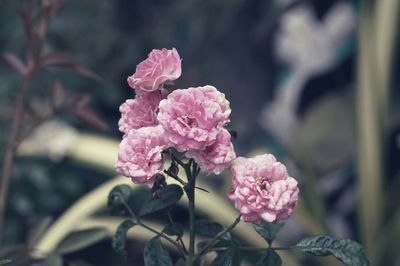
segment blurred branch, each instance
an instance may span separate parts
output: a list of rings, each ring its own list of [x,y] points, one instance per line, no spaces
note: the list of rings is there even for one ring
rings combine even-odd
[[[25,94],[27,87],[29,83],[29,79],[24,79],[22,86],[21,92],[17,95],[16,100],[15,109],[12,121],[12,126],[7,145],[4,157],[2,169],[2,174],[0,186],[0,235],[1,237],[4,225],[4,216],[6,204],[7,195],[11,174],[13,169],[15,153],[16,149],[15,144],[17,140],[18,134],[22,119],[24,111],[25,99]]]
[[[395,31],[399,5],[399,0],[375,1],[375,7],[371,1],[363,0],[360,4],[360,12],[358,42],[357,81],[357,106],[356,112],[358,159],[358,174],[360,189],[360,207],[359,220],[362,240],[366,248],[367,253],[371,253],[374,248],[374,244],[382,225],[383,206],[382,202],[383,196],[383,183],[385,176],[384,164],[385,160],[385,147],[387,134],[386,130],[388,118],[388,100],[392,70],[391,57],[393,52]]]
[[[103,79],[99,76],[94,73],[86,67],[83,65],[70,55],[66,53],[58,52],[54,52],[56,53],[51,53],[43,56],[40,61],[41,65],[41,66],[45,67],[49,66],[53,66],[68,67],[82,76],[89,78],[90,78],[99,82],[103,81]]]
[[[383,173],[382,133],[379,120],[379,106],[376,99],[379,99],[374,76],[376,70],[374,60],[374,47],[372,39],[373,35],[373,13],[372,6],[365,2],[361,2],[361,7],[358,38],[358,45],[357,78],[357,97],[356,116],[357,138],[358,166],[358,173],[360,192],[360,207],[359,220],[362,240],[368,254],[372,249],[372,245],[381,224],[382,210],[382,182],[381,178]]]
[[[28,73],[28,69],[24,62],[14,54],[12,53],[4,53],[4,58],[18,73],[22,76],[26,76]]]
[[[35,127],[28,130],[28,132],[19,139],[21,122],[25,113],[26,95],[32,76],[45,65],[63,65],[74,70],[80,74],[100,81],[101,79],[66,53],[55,53],[44,56],[42,54],[43,42],[46,36],[50,20],[59,11],[65,0],[41,0],[39,7],[37,1],[27,1],[18,7],[17,11],[22,21],[26,37],[26,51],[25,60],[23,60],[13,53],[4,53],[4,59],[21,75],[21,88],[16,97],[15,111],[14,111],[10,133],[4,156],[0,188],[0,236],[2,236],[7,196],[9,185],[14,163],[16,149],[21,140],[33,131]],[[88,100],[78,98],[76,102],[72,102],[69,110],[82,119],[99,128],[104,129],[108,126],[87,106]],[[63,104],[63,90],[60,83],[56,83],[53,93],[53,109],[55,109],[54,116],[57,112],[57,105]],[[42,118],[39,124],[44,122],[49,117]],[[54,97],[58,98],[54,102]]]

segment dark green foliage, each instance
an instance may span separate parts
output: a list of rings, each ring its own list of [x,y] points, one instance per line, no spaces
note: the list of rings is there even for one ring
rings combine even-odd
[[[158,190],[157,195],[151,197],[144,205],[141,209],[140,212],[140,216],[143,216],[154,212],[165,208],[174,204],[181,198],[183,194],[183,190],[180,186],[175,184],[171,184],[164,187]]]
[[[256,264],[255,266],[280,266],[282,265],[282,261],[279,255],[274,250],[270,249],[268,249],[266,253],[262,255],[262,256]]]
[[[113,188],[109,194],[108,199],[108,206],[110,210],[113,214],[118,214],[122,215],[127,213],[126,207],[128,204],[130,196],[131,196],[132,190],[130,186],[123,184],[125,185],[118,185]]]
[[[184,232],[184,228],[182,224],[178,223],[172,223],[174,224],[169,224],[164,227],[163,232],[168,235],[173,236],[177,236],[178,239],[182,237]]]
[[[325,256],[332,255],[334,256],[348,266],[366,266],[370,264],[365,254],[362,246],[358,243],[349,239],[336,239],[329,236],[321,235],[303,239],[295,246],[299,249],[317,256]]]
[[[259,235],[260,235],[269,243],[271,243],[276,237],[280,230],[284,225],[284,222],[282,221],[278,221],[275,223],[269,223],[264,221],[258,225],[255,225],[255,229]]]
[[[112,246],[116,253],[121,256],[124,260],[126,260],[127,254],[125,246],[126,244],[126,236],[129,229],[133,227],[135,224],[133,221],[129,220],[124,220],[118,227],[115,234],[112,239]]]
[[[144,251],[144,260],[145,266],[172,266],[173,264],[171,258],[169,254],[164,248],[161,243],[161,239],[157,236],[149,240],[146,245]]]
[[[230,248],[219,253],[212,263],[211,266],[230,266],[234,265],[235,250],[231,248]]]
[[[106,238],[108,234],[106,229],[101,228],[94,228],[75,232],[66,237],[59,245],[56,249],[58,253],[63,254],[67,254],[75,252],[88,247]]]
[[[216,223],[204,219],[196,221],[195,226],[195,232],[199,234],[206,237],[213,237],[215,236],[224,229],[222,225],[217,223]]]

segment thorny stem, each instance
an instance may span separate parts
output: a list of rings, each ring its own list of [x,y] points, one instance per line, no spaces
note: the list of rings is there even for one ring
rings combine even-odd
[[[208,250],[212,247],[213,244],[225,234],[233,229],[240,221],[241,215],[239,215],[231,225],[224,230],[220,232],[210,241],[207,244],[196,257],[195,260],[199,259],[202,255],[206,254]]]

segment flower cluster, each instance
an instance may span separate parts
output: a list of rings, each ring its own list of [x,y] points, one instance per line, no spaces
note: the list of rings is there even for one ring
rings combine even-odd
[[[232,164],[232,187],[228,196],[242,215],[242,221],[257,222],[263,220],[270,222],[287,218],[291,213],[297,201],[299,191],[296,180],[289,176],[284,165],[280,163],[271,155],[264,155],[248,159],[241,157],[237,158],[232,144],[230,132],[224,127],[230,122],[229,118],[231,111],[229,102],[222,93],[212,86],[193,87],[185,89],[178,89],[170,92],[165,89],[165,85],[179,78],[181,74],[181,60],[176,49],[152,50],[146,60],[137,65],[135,73],[128,78],[128,84],[136,91],[135,99],[129,99],[120,106],[121,118],[118,125],[120,131],[124,134],[120,147],[116,169],[118,173],[130,177],[133,182],[141,184],[153,184],[155,176],[164,170],[164,162],[163,153],[166,149],[173,148],[179,152],[185,153],[186,157],[192,158],[203,171],[210,173],[219,174]]]
[[[169,148],[174,148],[180,152],[186,152],[205,172],[218,174],[231,164],[236,157],[229,132],[223,127],[229,122],[230,106],[223,93],[219,92],[214,86],[207,86],[175,90],[170,93],[163,87],[165,83],[176,80],[181,75],[181,60],[176,50],[161,49],[163,50],[153,50],[146,59],[138,65],[134,74],[128,78],[128,83],[136,92],[136,99],[129,99],[120,106],[121,118],[119,122],[119,129],[124,135],[120,148],[116,169],[120,174],[130,177],[133,182],[152,184],[154,180],[154,175],[163,170],[163,159],[162,152]]]

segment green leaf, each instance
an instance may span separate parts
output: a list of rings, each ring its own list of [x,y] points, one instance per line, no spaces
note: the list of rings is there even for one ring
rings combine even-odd
[[[266,253],[262,255],[262,256],[256,264],[255,266],[280,266],[282,265],[282,261],[278,253],[271,249],[268,249]]]
[[[108,206],[112,213],[121,215],[126,213],[126,207],[128,204],[132,191],[131,187],[128,185],[124,184],[122,185],[118,185],[114,187],[111,191],[108,196]]]
[[[203,236],[212,238],[213,237],[214,237],[220,232],[224,229],[222,225],[218,223],[209,221],[204,219],[200,220],[197,220],[195,223],[195,232]]]
[[[163,248],[165,247],[162,246],[160,238],[157,236],[148,241],[144,249],[144,260],[145,266],[172,266],[173,264],[168,252]]]
[[[95,228],[74,232],[69,235],[61,242],[56,250],[61,254],[65,254],[72,253],[90,246],[104,239],[108,236],[107,230],[103,228]]]
[[[321,256],[326,256],[331,255],[335,256],[338,260],[342,261],[345,265],[352,266],[366,266],[370,264],[365,254],[363,247],[358,243],[349,239],[336,239],[329,236],[321,235],[303,239],[295,246],[304,252],[308,252],[314,255]]]
[[[260,235],[269,243],[271,243],[276,237],[280,230],[284,225],[284,222],[282,221],[278,221],[275,223],[270,223],[263,221],[261,224],[257,225],[255,225],[255,229],[259,235]]]
[[[217,256],[211,264],[210,266],[232,266],[233,264],[235,253],[234,249],[230,248],[229,249],[219,252]]]
[[[170,224],[166,225],[164,229],[163,230],[164,233],[171,236],[177,236],[178,239],[182,237],[184,232],[184,228],[182,224],[178,223],[172,223],[174,224]]]
[[[143,216],[165,208],[174,204],[182,197],[183,193],[182,189],[180,186],[175,184],[171,184],[161,188],[157,194],[158,198],[151,198],[145,203],[140,212],[140,216]]]
[[[126,244],[126,235],[129,229],[133,227],[135,224],[133,221],[129,220],[124,220],[118,227],[115,234],[112,239],[112,246],[116,253],[121,256],[125,261],[127,257],[127,255],[125,246]]]

